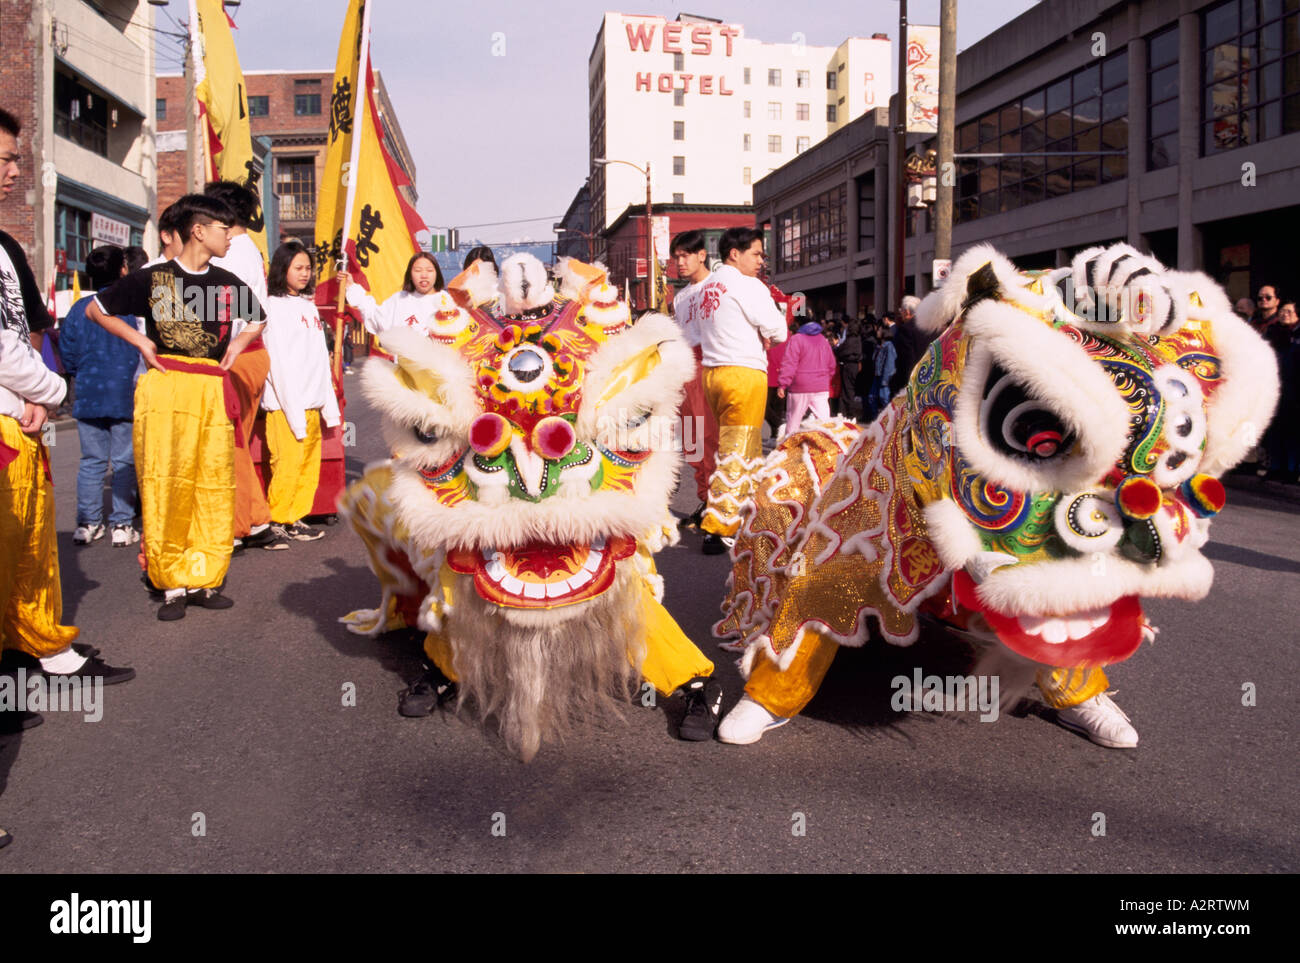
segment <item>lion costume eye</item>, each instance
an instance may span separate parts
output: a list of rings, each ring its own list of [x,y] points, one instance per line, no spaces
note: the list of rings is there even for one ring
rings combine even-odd
[[[1054,458],[1069,451],[1074,442],[1073,434],[1048,405],[1029,396],[1023,387],[995,364],[987,382],[981,417],[985,439],[1001,454],[1021,457],[1036,463]]]
[[[1055,511],[1055,529],[1065,543],[1072,549],[1081,553],[1108,551],[1119,543],[1124,534],[1123,524],[1113,499],[1107,499],[1093,493],[1083,493],[1064,496],[1058,501]]]
[[[432,431],[425,431],[421,426],[416,426],[411,429],[415,437],[421,444],[435,444],[438,440],[438,435]]]

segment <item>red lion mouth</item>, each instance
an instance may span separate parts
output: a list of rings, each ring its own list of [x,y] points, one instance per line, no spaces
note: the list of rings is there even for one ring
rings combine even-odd
[[[613,584],[616,563],[635,553],[636,541],[621,535],[608,538],[599,538],[588,544],[559,544],[532,542],[512,548],[452,549],[446,558],[450,567],[459,574],[473,574],[476,591],[483,600],[505,607],[527,609],[550,609],[584,602],[603,594]]]
[[[1098,609],[1056,616],[1016,616],[997,612],[978,598],[975,580],[964,569],[954,572],[953,592],[957,604],[971,611],[980,613],[996,633],[1000,642],[1016,653],[1047,666],[1100,666],[1120,662],[1132,655],[1141,644],[1145,622],[1139,598],[1135,596],[1126,596]]]

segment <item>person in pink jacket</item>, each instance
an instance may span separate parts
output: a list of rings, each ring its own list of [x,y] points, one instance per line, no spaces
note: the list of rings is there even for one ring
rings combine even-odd
[[[809,322],[801,326],[791,338],[780,364],[778,396],[786,398],[786,437],[796,430],[809,411],[818,420],[829,419],[829,388],[838,368],[832,347],[822,332],[821,324]]]

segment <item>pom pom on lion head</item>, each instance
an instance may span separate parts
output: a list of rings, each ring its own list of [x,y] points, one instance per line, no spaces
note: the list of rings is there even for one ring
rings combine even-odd
[[[521,625],[553,624],[575,618],[612,589],[640,542],[660,531],[677,478],[676,419],[684,384],[693,376],[694,359],[673,321],[659,314],[645,315],[634,326],[601,267],[567,260],[558,273],[563,293],[557,295],[543,265],[531,255],[516,255],[502,263],[499,294],[505,315],[499,319],[473,306],[458,311],[472,320],[473,338],[450,343],[413,329],[385,333],[381,345],[397,362],[371,361],[362,375],[365,395],[383,414],[385,438],[393,456],[391,494],[401,521],[422,553],[444,551],[450,568],[473,583],[469,595]]]

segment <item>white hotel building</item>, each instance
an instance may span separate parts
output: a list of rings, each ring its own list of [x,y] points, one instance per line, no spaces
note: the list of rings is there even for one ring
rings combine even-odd
[[[626,165],[596,166],[599,157],[653,165],[653,203],[736,205],[752,204],[751,184],[869,110],[888,105],[892,46],[887,37],[849,38],[836,47],[807,45],[798,33],[789,42],[769,43],[745,37],[743,26],[684,14],[675,19],[607,12],[589,58],[591,231],[598,232],[609,226],[629,205],[645,203],[645,177]]]

